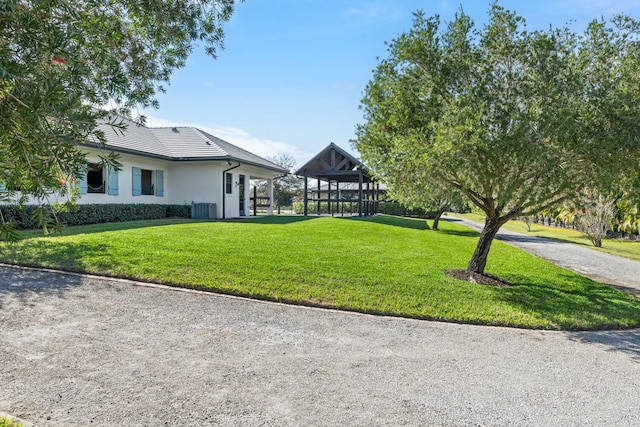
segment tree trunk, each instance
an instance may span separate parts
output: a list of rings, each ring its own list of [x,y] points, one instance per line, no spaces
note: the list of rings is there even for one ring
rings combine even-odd
[[[473,255],[468,265],[467,270],[468,271],[479,274],[484,274],[484,271],[488,255],[492,242],[501,226],[507,221],[502,219],[504,218],[497,217],[495,218],[486,218],[484,227],[482,231],[477,245]]]
[[[447,206],[444,206],[437,211],[433,221],[432,229],[434,230],[438,230],[439,221],[443,213],[447,210]]]

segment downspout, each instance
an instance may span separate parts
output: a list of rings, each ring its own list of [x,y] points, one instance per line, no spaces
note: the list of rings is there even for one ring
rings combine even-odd
[[[225,219],[226,211],[226,173],[241,166],[241,162],[238,162],[238,164],[225,170],[223,170],[222,175],[222,219]],[[229,159],[228,161],[227,159],[228,165],[230,165],[231,164]]]

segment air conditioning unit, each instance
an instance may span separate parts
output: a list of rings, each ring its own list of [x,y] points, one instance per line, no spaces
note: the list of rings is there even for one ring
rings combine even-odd
[[[213,219],[217,218],[216,211],[216,203],[198,203],[192,202],[191,207],[191,218],[196,219]]]

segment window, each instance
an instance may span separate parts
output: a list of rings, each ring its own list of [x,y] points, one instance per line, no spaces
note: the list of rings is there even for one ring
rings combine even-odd
[[[226,193],[228,194],[232,194],[232,186],[233,188],[232,181],[233,177],[232,173],[226,173],[225,179],[225,183]]]
[[[150,170],[133,167],[132,170],[132,196],[149,195],[155,195],[159,197],[164,197],[164,170]]]
[[[141,195],[154,195],[153,175],[153,171],[151,170],[142,169],[141,174]]]
[[[79,183],[80,192],[81,194],[94,193],[101,194],[118,195],[119,188],[118,183],[118,172],[114,168],[110,166],[106,169],[102,164],[92,163],[87,164],[87,171],[86,175],[82,176]]]
[[[104,194],[106,189],[106,183],[105,183],[103,167],[99,164],[89,163],[87,170],[87,193],[100,193]]]

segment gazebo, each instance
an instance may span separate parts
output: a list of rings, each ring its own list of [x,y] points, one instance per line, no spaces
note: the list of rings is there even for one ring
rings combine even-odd
[[[296,175],[304,178],[304,215],[308,217],[308,206],[309,202],[317,204],[317,214],[321,213],[321,204],[326,203],[328,214],[340,213],[341,204],[343,214],[345,203],[357,204],[357,216],[366,216],[375,214],[378,210],[379,194],[379,185],[375,185],[371,174],[363,164],[347,152],[335,144],[331,143],[297,171]],[[340,183],[357,183],[358,189],[355,198],[344,198],[340,192]],[[317,189],[311,196],[308,187],[309,179],[317,179]],[[329,184],[322,187],[322,182]]]

